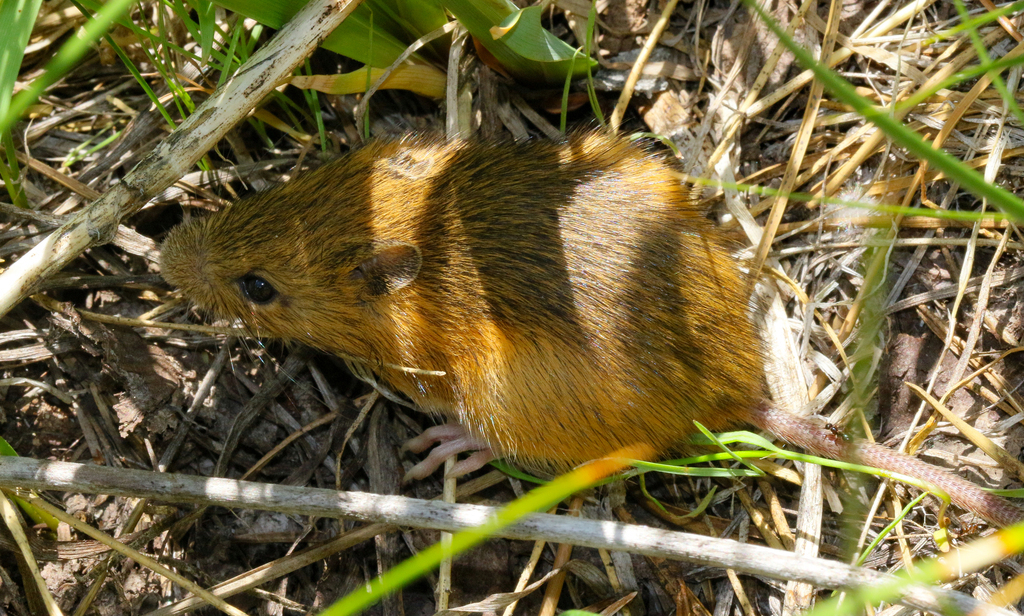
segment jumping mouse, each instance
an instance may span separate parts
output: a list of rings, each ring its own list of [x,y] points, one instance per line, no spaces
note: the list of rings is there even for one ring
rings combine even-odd
[[[752,321],[746,281],[721,232],[691,203],[671,163],[628,140],[586,131],[555,141],[492,144],[418,137],[376,141],[298,178],[170,231],[162,249],[162,274],[199,305],[221,316],[239,318],[255,335],[293,339],[320,349],[364,360],[381,382],[425,410],[458,423],[431,429],[416,445],[424,449],[434,440],[444,441],[412,474],[424,476],[452,452],[478,450],[459,470],[474,468],[493,456],[506,456],[532,468],[565,469],[631,445],[644,444],[659,455],[674,452],[699,423],[716,432],[751,424],[820,456],[878,467],[928,481],[945,490],[956,504],[1003,526],[1024,518],[1022,510],[941,469],[867,441],[848,440],[821,424],[776,410],[765,400],[763,346]]]

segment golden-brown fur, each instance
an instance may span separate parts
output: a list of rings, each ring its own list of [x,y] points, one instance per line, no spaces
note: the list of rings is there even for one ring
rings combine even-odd
[[[425,409],[454,418],[491,443],[493,451],[527,462],[571,466],[631,444],[646,442],[662,453],[694,430],[694,419],[717,431],[739,423],[744,410],[761,401],[761,360],[737,268],[715,228],[687,200],[668,162],[627,141],[594,132],[574,135],[565,141],[496,145],[417,138],[375,142],[343,158],[171,233],[163,249],[164,275],[201,305],[223,315],[239,317],[257,334],[299,340],[319,348],[368,359],[375,365],[390,364],[445,372],[447,376],[421,376],[380,368],[380,378]],[[382,246],[407,244],[418,247],[423,261],[414,282],[370,299],[350,272]],[[246,303],[235,281],[254,271],[278,289],[281,301],[265,307]]]

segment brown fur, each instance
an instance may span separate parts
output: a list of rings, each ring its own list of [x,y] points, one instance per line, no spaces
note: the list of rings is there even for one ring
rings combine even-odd
[[[594,132],[577,134],[560,143],[540,141],[498,145],[419,138],[376,142],[281,186],[234,204],[225,211],[174,229],[163,246],[163,275],[203,307],[242,320],[255,334],[299,340],[318,348],[369,360],[383,381],[425,410],[453,418],[490,444],[493,451],[533,466],[567,468],[633,444],[644,444],[665,455],[694,430],[694,420],[716,432],[763,419],[763,361],[742,278],[720,232],[690,203],[670,163],[625,140]],[[272,284],[280,294],[265,306],[246,301],[237,280],[254,273]],[[386,364],[446,372],[444,376],[415,375],[387,368]]]

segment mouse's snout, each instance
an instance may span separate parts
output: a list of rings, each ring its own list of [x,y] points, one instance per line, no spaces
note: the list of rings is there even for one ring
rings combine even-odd
[[[217,309],[215,282],[211,280],[208,268],[209,252],[205,239],[205,225],[203,220],[194,220],[171,229],[161,246],[160,263],[161,274],[166,281],[183,292],[185,296],[192,299],[204,309]]]

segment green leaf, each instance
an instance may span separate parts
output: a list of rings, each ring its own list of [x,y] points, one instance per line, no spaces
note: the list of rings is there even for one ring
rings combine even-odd
[[[19,506],[34,524],[45,524],[52,530],[56,530],[59,523],[53,516],[37,508],[23,499],[15,495],[13,491],[7,491],[7,495]],[[6,440],[0,437],[0,456],[18,457],[17,453],[9,444]]]
[[[508,0],[444,0],[444,5],[495,58],[516,79],[525,82],[555,84],[562,84],[570,69],[574,79],[585,77],[589,66],[596,64],[594,60],[582,57],[581,53],[556,37],[541,26],[543,7],[535,6],[520,10]],[[574,56],[578,58],[574,65],[572,60]]]
[[[9,444],[6,440],[0,437],[0,456],[8,456],[17,457],[18,455],[14,449]]]
[[[407,47],[404,30],[391,16],[392,11],[382,6],[381,0],[367,0],[361,5],[323,42],[322,47],[358,61],[380,68],[389,66]],[[306,3],[301,0],[277,1],[265,0],[214,0],[218,5],[276,29],[280,28],[296,14]],[[429,2],[422,0],[423,7],[429,7]]]
[[[406,38],[410,43],[426,34],[444,26],[450,19],[441,4],[440,0],[390,0],[390,2],[381,2],[382,8],[389,11],[391,18],[406,32]],[[450,44],[450,35],[431,42],[426,46],[438,58],[446,58],[448,48]]]

